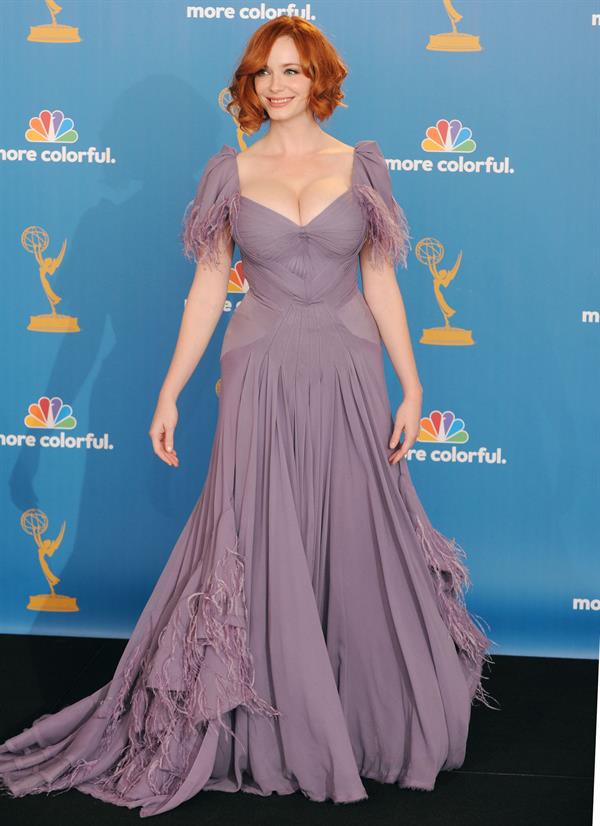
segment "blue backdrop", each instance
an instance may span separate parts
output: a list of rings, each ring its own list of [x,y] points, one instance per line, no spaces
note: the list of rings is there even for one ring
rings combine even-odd
[[[349,66],[345,103],[322,128],[348,143],[376,138],[388,160],[396,197],[410,222],[413,248],[408,269],[398,271],[424,391],[423,428],[409,460],[413,480],[434,525],[466,549],[473,585],[467,596],[469,607],[487,621],[497,653],[596,658],[600,625],[598,375],[600,325],[597,138],[600,103],[597,2],[563,0],[507,3],[413,0],[321,2],[298,6],[329,36]],[[2,557],[0,631],[127,638],[203,486],[218,410],[219,351],[225,327],[246,287],[237,248],[227,305],[205,356],[180,398],[176,443],[181,467],[169,468],[153,454],[147,430],[172,352],[194,265],[183,258],[179,237],[182,217],[208,157],[226,143],[241,147],[235,124],[223,108],[223,94],[248,36],[274,11],[268,3],[231,3],[219,19],[207,4],[191,17],[180,0],[65,0],[53,26],[46,4],[37,0],[4,0],[2,7],[1,240],[5,298],[0,304],[3,345],[0,426]],[[386,356],[389,396],[394,410],[401,400],[401,387]],[[437,301],[433,280],[457,270]],[[462,15],[453,33],[452,8]],[[453,330],[443,332],[444,308]]]

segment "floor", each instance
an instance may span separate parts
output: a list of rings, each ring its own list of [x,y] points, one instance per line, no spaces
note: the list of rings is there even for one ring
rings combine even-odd
[[[466,760],[460,770],[439,773],[434,792],[402,790],[393,785],[364,780],[370,799],[353,804],[314,803],[300,794],[264,798],[242,793],[203,792],[176,809],[159,816],[161,825],[181,824],[234,826],[343,826],[392,826],[506,826],[507,820],[518,826],[590,826],[592,814],[596,702],[599,661],[494,655],[494,663],[485,687],[502,704],[501,712],[473,706]],[[0,742],[17,733],[43,713],[56,711],[88,694],[110,680],[125,645],[126,640],[18,635],[0,635]],[[48,823],[123,824],[140,822],[139,811],[109,805],[75,790],[56,794],[31,796],[15,799],[0,795],[0,822],[5,826],[44,826]]]

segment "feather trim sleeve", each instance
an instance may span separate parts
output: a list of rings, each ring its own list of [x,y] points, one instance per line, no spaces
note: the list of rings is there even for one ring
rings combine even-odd
[[[406,268],[411,247],[409,226],[405,213],[394,197],[390,175],[385,159],[376,141],[363,141],[360,148],[360,155],[368,183],[358,183],[357,188],[361,204],[367,219],[367,232],[365,241],[370,243],[370,259],[377,265],[387,260],[395,266],[399,264]]]
[[[187,204],[183,218],[181,237],[184,255],[189,259],[214,265],[218,264],[218,255],[221,238],[231,238],[231,229],[236,220],[239,197],[233,185],[231,163],[235,163],[235,157],[230,148],[225,146],[208,160],[198,185],[194,199]]]
[[[393,197],[391,208],[385,202],[380,194],[369,185],[358,185],[358,191],[360,200],[367,217],[367,233],[365,241],[370,243],[370,258],[377,266],[387,260],[395,266],[400,264],[406,269],[408,254],[410,247],[408,223],[404,212]]]

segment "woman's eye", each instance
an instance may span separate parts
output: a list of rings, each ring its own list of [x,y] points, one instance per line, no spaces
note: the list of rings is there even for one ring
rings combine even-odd
[[[266,69],[260,69],[262,70],[258,70],[256,74],[259,75],[263,74],[263,73],[269,71]],[[290,68],[291,69],[286,69],[286,72],[291,72],[294,74],[298,74],[298,71]]]

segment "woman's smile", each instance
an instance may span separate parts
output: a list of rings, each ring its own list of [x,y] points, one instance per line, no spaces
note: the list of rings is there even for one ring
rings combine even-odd
[[[272,107],[281,107],[286,105],[293,99],[293,95],[288,97],[266,97]]]

